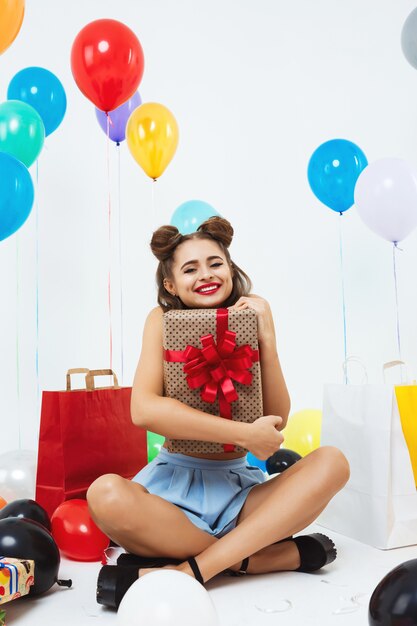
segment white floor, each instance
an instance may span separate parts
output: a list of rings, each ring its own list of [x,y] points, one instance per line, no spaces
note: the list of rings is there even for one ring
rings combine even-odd
[[[380,551],[342,536],[313,525],[308,531],[327,532],[334,540],[338,549],[338,559],[326,569],[314,574],[304,574],[292,572],[234,578],[220,576],[205,585],[219,615],[220,626],[266,626],[275,625],[290,626],[367,625],[369,599],[377,583],[396,565],[413,558],[417,558],[417,546],[387,551]],[[99,563],[81,563],[62,559],[60,573],[60,578],[73,578],[73,588],[69,589],[54,586],[46,595],[36,598],[24,598],[4,605],[7,626],[87,626],[95,624],[116,624],[116,613],[95,603],[95,591],[97,574],[101,566]]]

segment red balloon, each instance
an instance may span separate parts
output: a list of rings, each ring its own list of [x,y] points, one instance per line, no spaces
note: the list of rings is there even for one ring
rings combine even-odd
[[[101,560],[103,552],[109,545],[110,540],[95,524],[89,514],[88,507],[86,500],[78,499],[72,499],[65,502],[58,506],[51,518],[52,530],[52,534],[62,554],[71,559],[79,561],[94,561]]]
[[[99,19],[88,24],[79,32],[74,41],[71,52],[71,68],[76,84],[84,95],[98,108],[106,112],[113,110],[128,100],[136,91],[143,75],[144,65],[143,51],[140,42],[132,30],[124,24],[116,20],[110,19]]]

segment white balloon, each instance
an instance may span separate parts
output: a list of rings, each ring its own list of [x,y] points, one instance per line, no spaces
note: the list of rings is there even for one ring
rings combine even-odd
[[[161,569],[142,576],[129,588],[120,605],[117,616],[117,626],[218,626],[219,622],[216,610],[208,593],[203,586],[192,577],[176,570]]]
[[[382,158],[368,165],[360,174],[356,184],[354,193],[355,205],[360,217],[368,227],[381,237],[395,243],[404,239],[417,225],[417,173],[409,163],[399,158]]]
[[[0,495],[8,502],[22,498],[33,499],[35,495],[36,467],[36,452],[27,450],[16,450],[0,454]]]
[[[406,58],[413,67],[417,69],[417,8],[415,8],[409,15],[404,23],[401,35],[401,44],[403,52]]]

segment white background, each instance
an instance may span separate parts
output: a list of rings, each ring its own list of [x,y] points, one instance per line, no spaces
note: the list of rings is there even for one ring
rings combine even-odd
[[[410,0],[301,0],[290,2],[267,0],[135,0],[73,0],[70,4],[53,0],[27,0],[26,16],[17,39],[0,58],[0,101],[5,100],[8,84],[17,71],[36,64],[54,72],[63,83],[68,99],[67,113],[60,127],[47,139],[40,157],[35,207],[19,233],[0,243],[0,452],[16,448],[20,446],[36,450],[40,391],[64,388],[66,369],[74,367],[104,368],[110,366],[107,285],[109,263],[107,141],[95,118],[94,107],[79,91],[70,72],[70,48],[79,30],[92,20],[105,17],[119,19],[138,35],[145,53],[145,74],[139,89],[143,100],[161,102],[174,113],[180,129],[180,144],[172,163],[154,186],[132,158],[124,142],[120,148],[121,267],[118,244],[118,162],[116,145],[110,144],[112,226],[112,296],[113,366],[121,380],[123,351],[123,385],[130,385],[140,350],[143,322],[156,300],[154,277],[156,262],[147,246],[154,227],[169,222],[174,209],[185,200],[204,199],[231,221],[236,231],[231,257],[253,277],[254,291],[270,301],[277,327],[279,353],[292,398],[292,411],[320,407],[324,382],[342,382],[343,335],[339,241],[340,219],[343,225],[348,354],[360,356],[367,368],[370,382],[381,382],[381,364],[398,357],[391,245],[367,230],[352,207],[342,218],[319,202],[310,190],[306,175],[308,161],[316,146],[334,137],[355,141],[371,161],[387,156],[403,157],[417,167],[417,72],[408,64],[401,51],[400,36],[403,23],[416,4]],[[416,275],[417,261],[417,235],[416,231],[403,242],[398,267],[402,348],[412,376],[417,369],[415,322],[417,315]],[[36,287],[39,294],[39,332],[36,321]],[[362,380],[360,369],[353,369],[352,381]],[[123,315],[119,312],[122,275]],[[36,165],[30,171],[36,181]]]

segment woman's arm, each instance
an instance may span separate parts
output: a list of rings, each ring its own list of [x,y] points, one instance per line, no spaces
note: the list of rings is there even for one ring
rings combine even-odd
[[[258,324],[258,335],[262,381],[263,407],[265,415],[270,414],[282,416],[282,424],[279,429],[285,428],[290,410],[290,399],[279,360],[276,344],[275,328],[270,307],[267,301],[255,295],[251,295],[246,297],[241,297],[232,308],[239,310],[247,308],[251,308],[255,310],[257,314]]]

